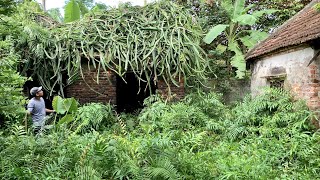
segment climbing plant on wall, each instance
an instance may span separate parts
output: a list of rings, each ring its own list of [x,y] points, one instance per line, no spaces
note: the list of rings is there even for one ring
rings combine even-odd
[[[182,8],[174,3],[167,1],[163,1],[142,7],[125,6],[117,9],[112,9],[106,12],[97,12],[71,24],[65,24],[49,30],[45,30],[33,31],[33,33],[26,33],[28,36],[24,44],[30,53],[24,55],[27,60],[25,68],[29,70],[35,65],[42,68],[33,68],[33,74],[42,78],[41,84],[47,89],[52,90],[59,85],[62,96],[64,86],[73,82],[75,75],[82,72],[83,62],[86,62],[98,71],[113,71],[121,77],[128,71],[132,71],[141,82],[145,80],[141,77],[146,77],[146,80],[149,85],[161,78],[168,84],[172,83],[178,86],[181,78],[197,77],[198,81],[205,78],[205,71],[207,68],[207,62],[205,58],[205,54],[199,45],[202,35],[202,31],[195,18],[190,15]],[[68,78],[67,82],[63,76],[64,74]],[[99,82],[99,77],[97,76],[97,82]],[[46,71],[42,71],[44,67]]]

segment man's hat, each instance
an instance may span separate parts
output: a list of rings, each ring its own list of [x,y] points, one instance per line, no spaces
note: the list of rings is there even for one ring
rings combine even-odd
[[[42,86],[38,87],[34,87],[30,90],[30,94],[33,96],[36,96],[36,93],[40,92],[42,90]]]

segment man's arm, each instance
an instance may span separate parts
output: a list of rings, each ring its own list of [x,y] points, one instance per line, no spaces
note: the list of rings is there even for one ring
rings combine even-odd
[[[55,110],[51,110],[46,108],[46,112],[51,113],[55,112]]]
[[[30,101],[27,106],[27,110],[26,111],[27,115],[31,115],[33,110],[34,105],[33,102]]]

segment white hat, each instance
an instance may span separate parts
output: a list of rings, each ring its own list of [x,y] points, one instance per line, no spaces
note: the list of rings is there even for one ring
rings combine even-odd
[[[33,96],[37,95],[35,94],[41,91],[42,90],[42,86],[38,87],[34,87],[30,90],[30,94]]]

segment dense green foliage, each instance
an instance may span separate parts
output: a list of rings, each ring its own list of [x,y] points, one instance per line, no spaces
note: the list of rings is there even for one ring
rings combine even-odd
[[[207,65],[199,43],[202,38],[201,29],[196,16],[190,16],[182,8],[172,4],[167,5],[159,4],[146,6],[152,8],[144,10],[125,5],[119,9],[112,9],[106,13],[95,12],[80,21],[67,25],[58,25],[47,18],[35,2],[26,2],[16,9],[11,4],[7,12],[17,12],[10,17],[0,16],[0,118],[11,124],[4,130],[0,130],[0,179],[319,179],[319,159],[320,138],[319,133],[312,125],[313,115],[307,108],[304,102],[296,101],[286,92],[276,89],[267,89],[266,93],[254,98],[249,97],[230,108],[221,102],[221,95],[212,92],[206,93],[200,91],[188,95],[184,100],[173,103],[163,100],[158,96],[152,96],[144,102],[145,108],[135,114],[117,114],[111,104],[92,103],[81,106],[72,98],[66,100],[59,97],[54,98],[53,106],[57,113],[50,117],[45,131],[36,136],[32,135],[32,128],[26,131],[19,116],[23,110],[23,99],[20,88],[26,79],[16,72],[21,62],[29,76],[36,77],[48,91],[62,83],[61,92],[64,86],[70,84],[81,69],[80,64],[81,56],[86,57],[92,65],[99,69],[108,68],[121,75],[128,70],[135,70],[139,77],[143,76],[141,69],[145,70],[152,81],[162,76],[168,81],[175,82],[175,78],[190,75],[198,81],[202,80]],[[201,16],[202,27],[224,23],[229,20],[223,16],[227,14],[211,1],[206,4],[191,4],[195,13]],[[271,1],[246,1],[246,3],[259,3],[255,10],[278,9],[277,3],[290,8],[286,11],[279,11],[271,18],[292,16],[293,9],[299,9],[304,1],[291,5],[285,0],[273,0]],[[261,21],[252,28],[263,29],[273,28],[274,24],[268,24],[268,17],[263,17]],[[210,51],[209,54],[214,54],[216,59],[232,57],[232,53],[226,54]],[[208,15],[214,8],[219,16],[210,19]],[[223,36],[213,46],[218,44],[227,45]],[[223,71],[217,63],[215,68],[220,75],[224,75]],[[135,23],[131,20],[140,16]],[[92,0],[82,1],[92,4]],[[275,24],[284,19],[276,19]],[[67,81],[63,77],[70,77]]]
[[[234,2],[230,0],[223,0],[225,1],[220,1],[222,10],[223,8],[226,13],[228,18],[228,24],[220,24],[213,27],[204,38],[204,41],[209,44],[218,37],[222,33],[227,39],[227,45],[219,44],[216,49],[217,53],[223,54],[227,51],[231,51],[233,55],[228,63],[233,67],[237,68],[236,73],[238,78],[243,78],[245,75],[246,66],[245,59],[245,53],[247,49],[251,48],[260,41],[267,37],[267,33],[251,29],[247,30],[244,29],[245,26],[252,26],[256,24],[258,20],[266,14],[271,15],[276,10],[268,9],[257,11],[252,10],[253,5],[246,7],[245,0],[235,0]],[[241,45],[243,46],[241,49]],[[249,13],[247,12],[252,11]]]
[[[64,17],[64,22],[68,23],[69,22],[75,21],[80,19],[80,16],[81,12],[79,4],[74,0],[70,0],[66,6],[65,7],[64,14],[65,12]]]
[[[272,14],[266,14],[260,17],[256,24],[252,26],[241,26],[236,33],[239,34],[236,38],[240,46],[240,50],[245,54],[249,48],[239,42],[239,38],[250,34],[251,31],[271,32],[281,25],[287,20],[294,15],[310,2],[312,0],[301,0],[297,1],[287,0],[245,0],[245,7],[248,8],[248,16],[254,11],[261,11],[271,9],[279,10]],[[229,24],[230,21],[227,13],[221,5],[221,2],[229,2],[231,1],[207,0],[172,0],[188,8],[191,13],[196,15],[201,23],[201,25],[205,32],[209,32],[211,28],[219,24]],[[237,69],[232,67],[230,63],[231,58],[234,57],[235,53],[229,50],[221,53],[222,48],[217,46],[220,45],[228,46],[228,37],[224,35],[218,37],[215,41],[209,45],[201,45],[208,54],[210,58],[210,65],[214,71],[214,75],[210,77],[218,77],[217,81],[221,82],[217,84],[217,87],[225,89],[219,85],[221,84],[225,85],[229,83],[229,79],[234,77]],[[263,36],[259,35],[257,41]]]
[[[9,39],[5,41],[0,41],[0,100],[0,126],[5,121],[9,120],[13,121],[19,119],[19,116],[24,112],[23,108],[24,98],[21,93],[21,88],[27,78],[21,76],[17,71],[17,66],[19,57],[14,53],[13,44]]]
[[[16,10],[16,8],[17,4],[21,2],[21,0],[1,0],[0,3],[0,15],[10,15],[10,14],[15,12]]]
[[[320,3],[318,3],[313,7],[320,12]]]
[[[318,166],[320,160],[318,153],[320,136],[310,125],[311,114],[304,105],[304,103],[293,101],[290,95],[283,91],[271,89],[264,94],[252,100],[248,98],[242,103],[230,110],[220,102],[219,95],[212,93],[206,94],[201,92],[187,96],[185,100],[177,103],[167,103],[157,98],[152,97],[145,102],[146,108],[137,116],[123,114],[115,115],[109,108],[105,109],[102,104],[89,104],[79,108],[78,112],[82,118],[77,124],[60,126],[52,129],[44,135],[35,137],[26,133],[22,127],[17,126],[12,129],[12,133],[0,137],[0,177],[6,179],[14,179],[18,178],[27,179],[44,178],[73,179],[77,178],[86,179],[216,179],[317,179],[320,170]],[[84,131],[76,130],[84,123],[90,122],[94,123]],[[104,127],[99,129],[98,124]],[[108,114],[107,118],[102,116]],[[92,115],[84,115],[88,113]]]

